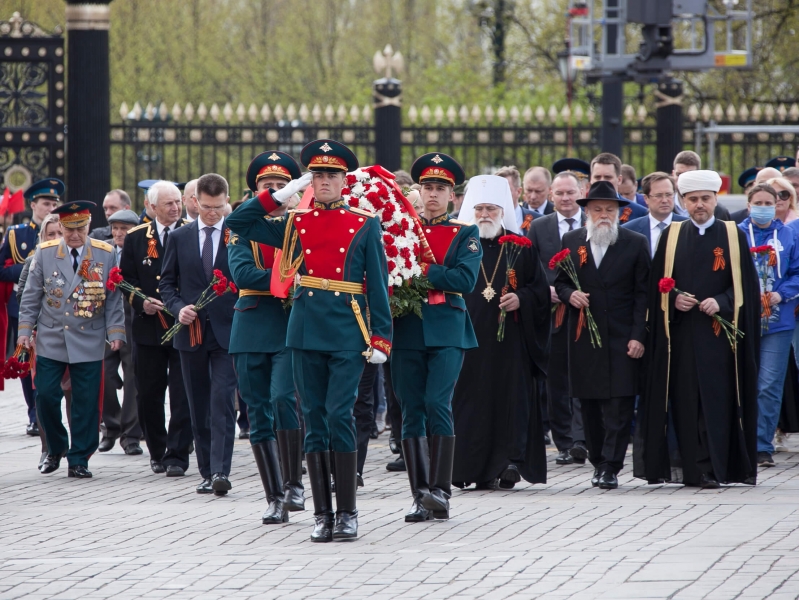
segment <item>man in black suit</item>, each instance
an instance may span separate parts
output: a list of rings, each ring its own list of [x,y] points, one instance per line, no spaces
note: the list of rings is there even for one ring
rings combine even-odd
[[[149,452],[151,469],[157,474],[166,473],[167,477],[183,476],[189,465],[189,449],[193,439],[189,409],[184,387],[179,354],[170,341],[162,345],[161,339],[167,329],[174,324],[174,318],[165,313],[160,293],[161,275],[166,243],[182,223],[180,217],[182,206],[180,192],[172,182],[158,181],[148,191],[148,203],[155,217],[152,221],[135,227],[128,232],[120,259],[120,266],[124,279],[147,296],[146,300],[131,294],[127,298],[135,314],[132,324],[133,358],[138,397],[139,422],[142,427]],[[170,414],[168,430],[165,425],[165,391],[169,388]]]
[[[523,196],[526,207],[536,213],[534,216],[545,216],[553,213],[555,209],[554,205],[549,199],[552,177],[548,169],[540,166],[529,167],[523,177]]]
[[[558,449],[557,464],[585,463],[587,456],[580,407],[570,396],[566,328],[564,324],[565,308],[555,292],[554,285],[557,272],[548,268],[549,260],[562,249],[561,239],[565,233],[578,229],[584,225],[585,217],[576,202],[580,195],[581,185],[573,172],[565,171],[556,175],[551,184],[550,195],[555,207],[555,213],[533,220],[528,236],[537,249],[549,282],[552,302],[557,307],[552,317],[550,344],[550,353],[547,370],[547,402],[549,422],[553,441]]]
[[[616,190],[608,181],[599,181],[592,185],[586,198],[577,202],[586,209],[588,219],[585,228],[568,233],[563,238],[563,248],[569,249],[580,290],[564,269],[558,269],[555,285],[560,301],[568,304],[568,356],[570,371],[570,389],[573,396],[580,398],[590,460],[595,469],[591,484],[602,489],[618,488],[617,474],[622,468],[630,436],[636,396],[638,389],[640,360],[644,353],[650,262],[649,244],[644,236],[618,226],[619,210],[625,208],[629,201],[618,197]],[[597,328],[599,340],[594,339],[586,311],[590,310]]]
[[[236,382],[232,358],[228,353],[233,314],[238,294],[225,293],[199,312],[194,307],[202,293],[211,283],[217,270],[230,282],[232,278],[228,265],[227,244],[230,235],[223,216],[229,201],[228,184],[222,176],[213,173],[204,175],[197,180],[195,195],[199,212],[197,219],[174,232],[166,249],[160,289],[166,306],[184,327],[174,336],[174,347],[179,351],[185,388],[188,397],[198,465],[203,481],[196,489],[197,493],[226,494],[232,487],[229,481],[235,432],[235,415],[233,398]]]

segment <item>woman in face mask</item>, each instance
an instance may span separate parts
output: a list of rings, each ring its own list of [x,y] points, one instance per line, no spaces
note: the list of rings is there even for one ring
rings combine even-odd
[[[793,227],[787,227],[776,217],[777,192],[771,185],[763,183],[754,186],[748,193],[749,217],[738,226],[745,232],[751,249],[765,249],[758,252],[751,252],[760,281],[761,293],[761,327],[760,366],[758,382],[758,408],[757,458],[759,466],[775,466],[772,457],[774,450],[772,442],[779,420],[785,377],[796,320],[794,313],[799,297],[799,235]]]

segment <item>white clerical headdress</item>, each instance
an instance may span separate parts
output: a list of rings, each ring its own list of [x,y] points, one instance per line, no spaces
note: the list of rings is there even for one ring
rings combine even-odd
[[[474,207],[481,204],[493,204],[503,208],[503,226],[508,232],[519,233],[510,187],[507,178],[494,175],[478,175],[469,180],[463,203],[458,216],[459,220],[471,223],[476,223]]]
[[[721,177],[715,171],[707,170],[695,170],[682,173],[679,177],[678,182],[678,187],[680,194],[684,195],[690,192],[707,190],[717,192],[720,190],[722,183]]]

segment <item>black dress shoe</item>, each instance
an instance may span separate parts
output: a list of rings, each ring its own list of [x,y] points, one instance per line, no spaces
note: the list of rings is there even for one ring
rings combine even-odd
[[[599,481],[598,487],[601,489],[614,489],[618,488],[618,481],[616,475],[611,471],[604,471],[601,475]]]
[[[559,465],[564,465],[573,464],[575,459],[570,455],[569,451],[563,451],[558,453],[555,462]]]
[[[212,489],[216,495],[224,495],[233,488],[229,481],[226,475],[222,473],[217,473],[212,476]]]
[[[31,423],[30,422],[26,428],[26,434],[30,436],[37,437],[40,435],[38,424],[35,422]]]
[[[92,478],[92,473],[85,466],[81,465],[77,465],[75,466],[70,466],[68,469],[68,477],[73,478]]]
[[[166,468],[166,477],[180,477],[185,475],[184,469],[179,466],[175,465],[167,465]]]
[[[579,464],[584,464],[588,456],[588,452],[585,446],[581,443],[577,443],[571,448],[570,453],[574,463]]]
[[[357,477],[357,487],[364,487],[364,480],[362,475],[358,474]]]
[[[545,445],[551,445],[552,443],[551,437],[547,434],[544,434],[544,439]]]
[[[333,538],[333,529],[334,523],[332,514],[321,514],[317,515],[314,515],[315,523],[311,536],[311,542],[320,543],[332,542]]]
[[[63,458],[64,454],[54,455],[48,454],[44,461],[40,470],[41,474],[48,474],[53,472],[57,470],[60,466],[60,460]]]
[[[699,487],[703,489],[720,489],[720,484],[712,474],[702,474],[699,483]]]
[[[591,483],[593,487],[598,487],[599,485],[601,474],[599,470],[600,469],[595,469],[594,472],[593,476],[591,480]]]
[[[115,443],[115,439],[113,438],[103,437],[98,447],[98,452],[108,452],[114,447]]]
[[[386,467],[387,471],[396,472],[405,472],[407,469],[406,464],[404,458],[401,456],[395,460],[387,463]]]
[[[192,441],[189,446],[188,450],[188,454],[193,454],[194,452],[195,447],[194,446],[194,442]]]
[[[250,435],[250,430],[248,429],[241,429],[239,433],[238,438],[241,439],[249,439]]]
[[[210,477],[204,479],[196,488],[196,492],[199,494],[208,494],[213,493],[212,483],[212,479]]]
[[[513,489],[516,483],[521,482],[521,476],[518,467],[510,463],[500,475],[498,485],[499,489]]]
[[[154,460],[150,460],[150,465],[153,472],[157,474],[161,474],[165,472],[165,468],[163,464],[159,461]]]
[[[143,454],[143,450],[139,444],[139,443],[134,442],[127,445],[124,449],[125,455],[139,455]]]

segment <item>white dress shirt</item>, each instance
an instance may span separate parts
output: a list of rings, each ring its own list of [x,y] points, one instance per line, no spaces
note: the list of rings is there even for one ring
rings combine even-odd
[[[162,246],[164,245],[164,234],[166,227],[169,227],[169,233],[171,234],[174,232],[176,223],[174,223],[168,226],[162,224],[157,220],[155,220],[157,231],[158,236]]]
[[[567,217],[556,211],[558,221],[559,235],[562,240],[563,235],[569,231],[570,224],[566,222],[566,218],[570,218],[574,219],[573,228],[575,230],[581,227],[582,213],[579,211],[571,217]]]
[[[668,226],[671,224],[673,218],[672,213],[669,213],[667,217],[663,221],[659,221],[650,214],[648,215],[650,226],[650,238],[651,256],[654,257],[659,240],[662,234],[662,230],[659,226],[661,222]]]
[[[602,260],[608,248],[608,245],[600,245],[591,240],[590,233],[587,233],[586,238],[589,242],[596,267],[599,268]]]
[[[694,226],[696,226],[699,230],[699,235],[704,235],[706,229],[710,227],[715,221],[715,216],[711,216],[709,220],[705,223],[701,225],[697,223],[692,219],[691,220]]]
[[[220,219],[220,221],[213,225],[214,231],[212,232],[213,254],[213,262],[215,263],[222,235],[222,230],[224,222],[224,219]],[[198,215],[197,222],[199,233],[199,245],[200,255],[202,258],[202,251],[205,240],[206,233],[204,228],[209,226],[203,223],[202,219]]]
[[[517,204],[515,208],[515,213],[517,224],[517,225],[521,227],[522,223],[523,225],[524,217],[523,212],[521,206]]]
[[[674,212],[681,216],[688,216],[687,210],[683,207],[681,199],[679,193],[675,192],[674,195]]]

